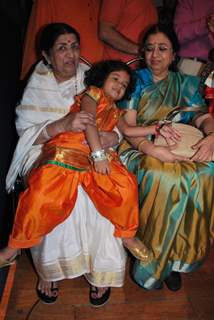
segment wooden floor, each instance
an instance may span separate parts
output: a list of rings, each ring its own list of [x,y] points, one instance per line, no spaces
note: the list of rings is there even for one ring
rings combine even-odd
[[[26,254],[22,255],[18,262],[13,286],[9,301],[5,320],[41,320],[45,319],[60,320],[136,320],[214,320],[214,249],[211,254],[202,268],[195,273],[183,275],[183,288],[177,292],[170,292],[165,286],[163,290],[147,291],[137,286],[130,278],[127,271],[125,284],[123,288],[113,288],[110,300],[105,306],[96,309],[91,307],[88,302],[88,286],[83,277],[77,279],[60,281],[60,295],[57,301],[54,305],[46,305],[40,302],[34,308],[29,318],[27,316],[32,306],[37,300],[35,289],[37,279]]]

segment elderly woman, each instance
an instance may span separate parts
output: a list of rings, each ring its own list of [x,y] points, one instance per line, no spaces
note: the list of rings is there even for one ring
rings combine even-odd
[[[214,230],[213,222],[214,218],[214,164],[211,160],[214,149],[214,119],[208,114],[206,105],[198,91],[199,78],[183,75],[177,72],[170,71],[178,48],[176,36],[172,29],[159,25],[155,25],[150,28],[145,35],[142,42],[142,49],[147,67],[136,72],[137,84],[136,89],[130,101],[124,103],[123,108],[127,109],[126,118],[129,124],[136,125],[133,119],[137,118],[137,123],[147,125],[157,122],[165,118],[177,106],[185,107],[191,112],[179,112],[174,120],[182,123],[191,124],[201,129],[205,137],[193,147],[195,152],[191,159],[173,153],[173,148],[154,145],[152,139],[143,140],[136,138],[123,141],[120,147],[120,155],[123,162],[137,177],[139,185],[140,207],[140,221],[139,236],[151,251],[153,255],[152,263],[146,264],[136,261],[133,272],[134,278],[139,285],[147,289],[161,288],[164,281],[168,288],[175,291],[181,288],[181,279],[180,272],[190,272],[197,269],[204,261],[213,242]]]
[[[21,103],[17,108],[16,128],[20,137],[15,151],[14,156],[7,178],[7,190],[11,190],[18,174],[22,176],[27,182],[27,176],[41,152],[42,146],[51,138],[62,132],[69,131],[81,131],[85,129],[86,124],[94,124],[94,119],[86,112],[70,113],[70,107],[74,101],[74,96],[84,88],[83,82],[84,72],[90,67],[79,62],[80,56],[80,38],[76,30],[66,24],[60,23],[54,23],[46,26],[41,34],[40,47],[44,60],[38,63],[26,87]],[[79,187],[77,200],[73,212],[65,222],[58,226],[49,234],[45,237],[41,244],[31,250],[35,266],[39,276],[37,292],[41,300],[47,303],[55,302],[58,294],[57,281],[67,278],[73,278],[84,275],[90,284],[90,302],[94,305],[102,305],[108,300],[111,286],[119,287],[123,285],[126,256],[120,239],[113,237],[114,229],[113,225],[99,214],[81,187]],[[109,147],[119,142],[117,133],[101,133],[101,139],[104,147]]]

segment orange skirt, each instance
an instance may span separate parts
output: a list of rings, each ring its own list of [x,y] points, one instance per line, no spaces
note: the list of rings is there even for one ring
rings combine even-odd
[[[118,161],[113,160],[110,162],[111,172],[109,175],[103,175],[96,173],[93,169],[88,171],[82,171],[72,170],[59,165],[47,164],[31,171],[32,173],[29,179],[29,187],[21,194],[17,209],[13,228],[8,245],[13,248],[28,248],[36,245],[41,241],[42,237],[53,230],[53,228],[64,221],[71,213],[76,201],[78,189],[78,185],[81,185],[93,202],[98,211],[105,217],[110,220],[115,227],[114,235],[117,237],[133,237],[136,233],[139,224],[138,203],[138,193],[136,179],[134,175],[128,172],[126,168]]]

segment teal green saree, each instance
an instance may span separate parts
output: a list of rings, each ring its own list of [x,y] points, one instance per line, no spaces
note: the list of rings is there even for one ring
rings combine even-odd
[[[121,159],[128,169],[136,175],[138,181],[139,189],[140,224],[138,234],[140,238],[153,254],[152,262],[145,264],[136,260],[133,270],[133,277],[139,285],[147,289],[151,289],[155,287],[168,276],[171,271],[188,272],[195,270],[202,264],[208,253],[212,243],[214,234],[214,162],[206,163],[187,162],[171,163],[166,163],[137,151],[124,140],[119,147],[119,151]],[[154,84],[152,80],[152,75],[148,69],[137,70],[137,84],[135,92],[131,100],[122,104],[121,108],[137,110],[137,124],[150,124],[162,119],[176,106],[190,106],[190,112],[177,115],[175,122],[190,123],[195,115],[194,106],[201,106],[206,113],[206,106],[197,89],[199,82],[198,78],[171,72],[166,79]]]

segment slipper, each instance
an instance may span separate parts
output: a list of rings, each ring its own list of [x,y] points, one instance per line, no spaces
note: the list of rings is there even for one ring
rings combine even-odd
[[[107,303],[107,302],[109,299],[111,291],[111,289],[109,286],[108,288],[101,297],[97,298],[95,298],[91,295],[94,293],[98,294],[98,290],[99,288],[94,286],[90,286],[89,297],[90,304],[94,307],[98,307],[102,306]]]
[[[8,259],[3,259],[5,258],[0,257],[0,269],[6,267],[6,266],[10,266],[10,265],[14,264],[17,258],[20,254],[20,253],[19,249],[13,256]]]
[[[45,304],[51,304],[55,303],[58,297],[58,295],[59,289],[53,287],[54,284],[55,283],[51,282],[51,292],[55,295],[51,296],[50,296],[40,290],[38,287],[36,288],[37,294],[40,300]]]

